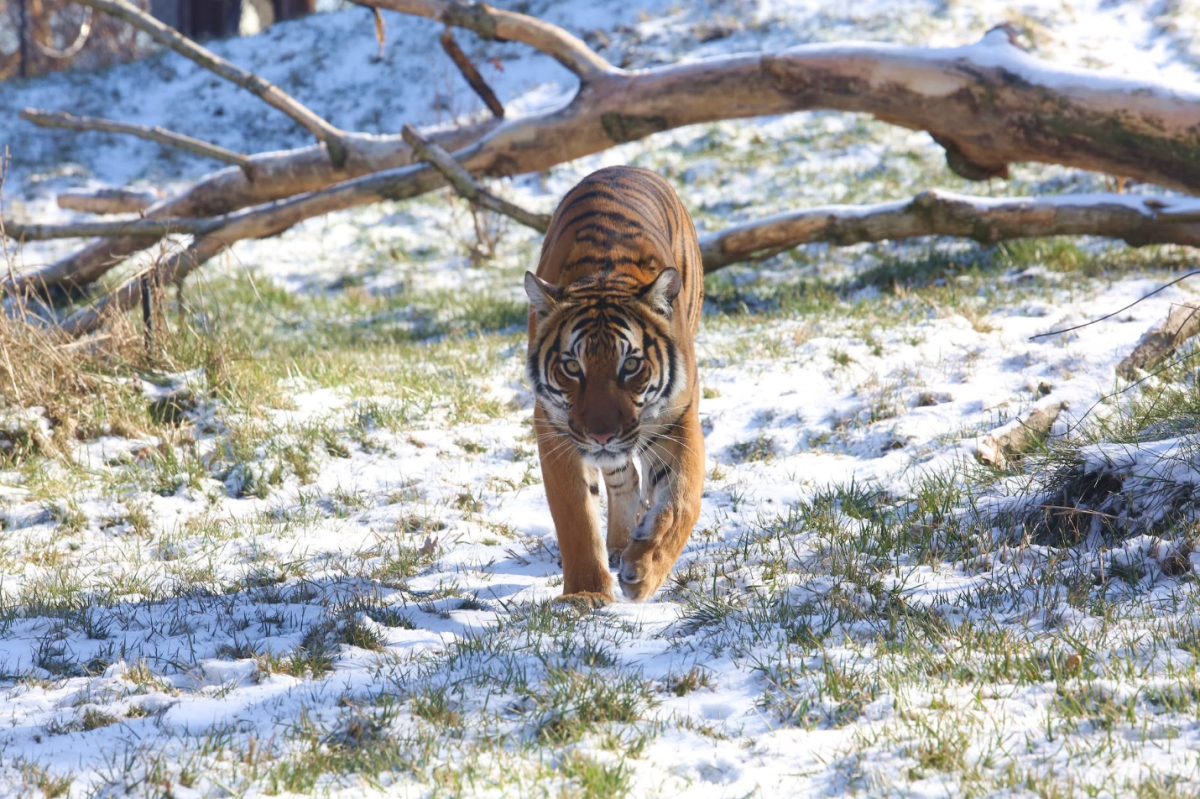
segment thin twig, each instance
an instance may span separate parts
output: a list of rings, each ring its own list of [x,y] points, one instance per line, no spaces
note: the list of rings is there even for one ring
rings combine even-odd
[[[72,0],[125,21],[142,31],[158,42],[170,48],[223,78],[251,92],[273,107],[283,112],[324,142],[334,166],[340,168],[345,162],[347,155],[343,141],[344,133],[272,83],[223,59],[125,0]]]
[[[484,3],[464,2],[460,0],[351,0],[357,4],[369,8],[381,8],[436,20],[446,24],[471,30],[483,39],[519,42],[526,44],[554,58],[585,82],[605,75],[622,74],[623,70],[613,65],[589,48],[583,41],[561,28],[534,17],[491,7]]]
[[[1183,363],[1200,355],[1200,349],[1190,351],[1154,370],[1118,389],[1102,396],[1093,403],[1073,424],[1069,424],[1062,437],[1069,436],[1079,429],[1091,414],[1104,403],[1119,396]]]
[[[93,22],[93,9],[87,7],[84,18],[80,24],[80,29],[76,37],[69,46],[61,50],[39,42],[35,36],[30,37],[36,47],[46,56],[59,60],[67,60],[73,58],[85,45],[91,33]]]
[[[1131,308],[1145,300],[1187,279],[1200,274],[1200,270],[1194,270],[1157,288],[1125,306],[1119,309],[1087,322],[1061,329],[1054,330],[1031,336],[1030,341],[1046,337],[1068,333],[1109,319]]]
[[[78,117],[66,112],[51,112],[27,107],[19,113],[20,118],[42,127],[62,128],[81,131],[99,131],[125,134],[177,148],[240,167],[249,179],[253,180],[252,163],[248,156],[228,150],[219,146],[159,127],[149,127],[100,118],[88,117]]]
[[[412,148],[415,157],[430,164],[443,174],[458,194],[468,201],[511,218],[520,223],[543,233],[548,230],[551,219],[550,215],[532,213],[490,193],[477,184],[468,171],[457,162],[452,155],[439,146],[422,137],[411,125],[405,124],[402,129],[402,135]]]
[[[152,354],[154,341],[153,307],[152,294],[153,270],[149,270],[140,276],[140,286],[143,321],[144,344],[147,355]]]
[[[385,52],[386,34],[386,26],[382,13],[379,8],[372,9],[374,20],[376,38],[378,45],[378,50],[377,59],[382,60]]]
[[[488,84],[454,39],[451,29],[448,25],[440,38],[440,42],[443,49],[459,70],[467,82],[489,109],[496,118],[504,118],[505,114],[504,107]]]

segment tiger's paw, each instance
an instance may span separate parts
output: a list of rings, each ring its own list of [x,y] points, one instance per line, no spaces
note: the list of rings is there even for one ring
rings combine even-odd
[[[618,576],[619,582],[623,595],[631,601],[643,601],[653,595],[666,579],[674,562],[674,558],[668,556],[664,549],[649,542],[634,541],[622,554],[622,563]]]
[[[584,591],[575,593],[561,595],[553,600],[554,604],[568,606],[580,612],[584,612],[605,606],[616,601],[612,595],[600,592]]]

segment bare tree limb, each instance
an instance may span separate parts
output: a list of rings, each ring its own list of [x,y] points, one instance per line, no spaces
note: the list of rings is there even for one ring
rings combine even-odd
[[[66,190],[57,195],[57,203],[60,208],[95,214],[141,213],[158,201],[162,199],[162,195],[156,191],[114,187],[90,190],[80,189]]]
[[[19,113],[20,118],[42,127],[64,128],[80,131],[100,131],[125,134],[152,141],[238,166],[244,171],[249,179],[253,180],[252,165],[249,157],[203,141],[159,127],[148,127],[99,118],[87,117],[78,117],[66,112],[50,112],[27,107]]]
[[[448,26],[439,39],[443,49],[457,67],[464,78],[489,109],[496,118],[504,118],[505,114],[503,106],[491,88],[454,39],[451,30]]]
[[[147,34],[157,41],[223,78],[260,97],[263,101],[287,115],[304,127],[325,144],[334,167],[341,167],[347,159],[343,140],[345,134],[272,83],[223,59],[125,0],[72,0],[78,3],[125,21]]]
[[[547,214],[535,214],[492,194],[478,185],[468,172],[444,149],[425,139],[410,125],[404,125],[402,135],[413,149],[416,157],[432,165],[444,176],[459,195],[468,201],[509,217],[544,234],[549,228],[551,216]]]
[[[1154,208],[1169,207],[1169,200],[1128,195],[1065,195],[1056,197],[1000,200],[929,191],[910,201],[861,207],[835,206],[775,217],[700,237],[706,274],[733,263],[734,246],[749,259],[761,250],[763,240],[775,249],[816,241],[845,245],[866,241],[934,235],[959,235],[990,242],[1033,235],[1090,235],[1128,238],[1131,244],[1174,242],[1200,246],[1200,226],[1163,222],[1154,217]],[[198,236],[185,251],[172,257],[159,267],[162,284],[176,282],[238,240],[276,235],[307,218],[385,200],[405,200],[446,184],[446,177],[428,164],[418,164],[361,177],[325,190],[207,220],[221,225]],[[140,300],[136,278],[65,320],[62,328],[76,336],[95,331],[107,314],[129,309]],[[477,144],[457,156],[459,160],[470,161],[484,145]],[[808,226],[788,227],[801,215],[818,223]],[[995,239],[986,232],[991,224],[999,234]],[[1019,229],[1020,224],[1032,225],[1025,233]],[[1141,224],[1141,234],[1132,233]]]
[[[208,175],[177,196],[161,200],[144,211],[148,218],[188,218],[224,215],[242,208],[258,206],[330,187],[340,177],[355,177],[401,167],[411,162],[411,149],[399,136],[381,137],[348,134],[357,140],[350,151],[345,170],[334,169],[323,147],[311,146],[290,151],[266,153],[250,156],[257,180],[249,182],[240,169],[232,168]],[[0,278],[0,289],[10,292],[36,291],[55,286],[84,287],[98,279],[129,256],[150,246],[154,242],[144,237],[119,237],[101,239],[62,259],[13,276]],[[476,141],[497,125],[498,120],[490,120],[454,130],[434,132],[429,136],[451,150],[457,150]]]
[[[960,48],[928,49],[875,44],[809,45],[769,54],[742,54],[625,74],[598,58],[572,61],[584,77],[580,92],[564,107],[505,123],[489,120],[436,136],[439,144],[451,152],[478,141],[482,146],[461,163],[471,174],[499,176],[538,171],[664,130],[709,121],[821,109],[869,113],[889,123],[927,131],[947,149],[948,163],[965,175],[1002,174],[1009,162],[1036,161],[1089,169],[1196,193],[1200,186],[1200,96],[1163,85],[1057,68],[1016,49],[1000,30],[976,44]],[[316,147],[252,157],[256,178],[252,184],[238,172],[211,174],[182,194],[149,210],[147,215],[190,217],[214,215],[330,185],[339,179],[410,163],[412,149],[397,137],[347,136],[354,139],[345,170],[332,169]],[[364,5],[404,10],[515,40],[533,42],[562,55],[564,42],[584,47],[577,39],[539,20],[481,6],[428,0],[360,0]],[[94,244],[64,259],[6,281],[7,289],[28,285],[87,285],[131,253],[148,246],[146,239],[123,238]]]
[[[428,164],[416,164],[372,174],[315,192],[237,212],[211,221],[220,222],[221,226],[198,237],[184,250],[156,265],[159,282],[164,285],[181,281],[197,268],[236,241],[276,235],[306,219],[336,211],[386,200],[404,200],[445,185],[445,177]],[[140,278],[135,276],[89,306],[71,314],[60,326],[71,336],[84,335],[100,327],[108,315],[130,309],[140,301]]]
[[[1081,195],[997,199],[977,197],[930,189],[909,200],[866,206],[828,206],[789,212],[727,228],[699,238],[706,274],[736,262],[752,260],[803,244],[818,242],[842,245],[926,236],[950,236],[966,238],[988,245],[1011,239],[1066,235],[1085,235],[1119,239],[1137,247],[1158,242],[1200,246],[1200,224],[1176,222],[1171,208],[1197,208],[1197,201],[1123,194]]]
[[[1186,303],[1172,308],[1167,317],[1145,333],[1133,351],[1120,362],[1116,368],[1117,375],[1128,380],[1136,380],[1138,371],[1149,371],[1175,353],[1179,346],[1188,339],[1200,333],[1200,305]]]
[[[552,57],[585,82],[603,75],[619,74],[623,72],[591,50],[583,41],[559,27],[530,16],[495,8],[483,3],[463,2],[459,0],[352,0],[356,4],[375,9],[380,8],[436,20],[446,24],[471,30],[483,39],[489,40],[522,42]]]
[[[221,218],[172,218],[168,219],[136,219],[111,222],[80,222],[60,224],[32,224],[9,220],[4,221],[3,235],[12,239],[25,241],[106,236],[133,236],[157,239],[174,234],[197,234],[213,230],[221,226]]]
[[[378,47],[377,59],[382,60],[384,56],[386,39],[386,26],[381,12],[378,8],[372,9],[374,21],[376,39]]]

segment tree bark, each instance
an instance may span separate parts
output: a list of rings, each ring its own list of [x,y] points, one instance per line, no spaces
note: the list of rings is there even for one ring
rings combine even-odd
[[[57,196],[57,205],[63,209],[80,211],[99,215],[129,213],[141,213],[163,198],[161,193],[149,190],[122,188],[105,188],[93,190],[76,189],[64,191]]]
[[[1057,236],[1090,236],[1122,240],[1128,245],[1169,244],[1200,246],[1200,217],[1190,209],[1200,208],[1200,200],[1123,194],[1059,195],[1047,197],[987,198],[930,189],[909,200],[862,206],[833,205],[788,212],[744,223],[700,236],[700,246],[706,274],[734,263],[759,260],[806,243],[828,243],[837,246],[929,236],[963,237],[988,245],[1011,239]],[[93,236],[138,237],[183,234],[218,233],[231,243],[239,239],[221,227],[249,218],[278,219],[281,208],[303,208],[302,213],[326,213],[375,202],[386,196],[397,199],[413,196],[439,180],[420,169],[402,168],[340,185],[333,189],[296,198],[297,202],[277,203],[219,217],[150,219],[39,225],[10,220],[3,222],[9,238],[32,240]],[[434,144],[426,151],[422,137],[414,132],[419,160],[432,164],[461,196],[544,233],[550,215],[532,213],[485,191],[446,151]],[[308,217],[290,212],[288,226]],[[268,235],[258,229],[248,229],[253,237]]]
[[[909,200],[865,206],[829,206],[789,212],[727,228],[699,238],[706,273],[740,262],[767,256],[806,243],[823,242],[841,246],[859,243],[927,236],[949,236],[967,238],[988,245],[1011,239],[1066,235],[1116,238],[1136,247],[1159,242],[1200,246],[1200,223],[1188,221],[1190,209],[1200,208],[1200,201],[1124,194],[1064,195],[1036,198],[984,198],[931,189]]]
[[[610,65],[569,34],[542,21],[480,5],[432,0],[355,0],[363,5],[417,13],[490,36],[530,43],[577,71],[582,80],[578,94],[563,108],[500,124],[490,120],[431,138],[450,151],[476,141],[481,145],[462,165],[474,174],[499,176],[538,171],[665,130],[703,122],[820,109],[867,113],[893,124],[929,132],[946,150],[950,168],[974,180],[1005,173],[1009,162],[1039,161],[1116,174],[1189,192],[1200,189],[1200,97],[1162,85],[1057,68],[1033,58],[1010,43],[1006,32],[995,30],[977,44],[958,48],[926,49],[877,44],[810,45],[771,54],[736,55],[626,74]],[[335,180],[410,163],[411,149],[397,137],[346,136],[347,169],[333,170],[316,147],[251,157],[256,181],[229,170],[204,178],[181,195],[148,211],[149,216],[209,216],[327,186]],[[128,238],[95,244],[63,260],[17,278],[18,285],[88,284],[128,255],[150,244]]]
[[[454,39],[451,29],[448,27],[440,37],[440,42],[444,51],[459,70],[463,77],[496,118],[504,118],[505,114],[503,106],[491,88]]]
[[[148,218],[188,218],[223,215],[243,208],[257,206],[327,188],[347,176],[362,176],[403,166],[411,162],[411,149],[398,137],[378,137],[348,133],[349,159],[341,172],[333,167],[322,147],[312,146],[290,151],[274,152],[249,156],[256,181],[250,182],[240,168],[232,167],[206,176],[177,196],[161,200],[144,211]],[[117,237],[99,240],[58,261],[0,280],[0,287],[7,291],[34,290],[56,286],[82,288],[97,280],[129,256],[153,245],[153,240],[142,237]],[[495,119],[454,130],[429,133],[427,137],[454,151],[478,139],[498,123]]]

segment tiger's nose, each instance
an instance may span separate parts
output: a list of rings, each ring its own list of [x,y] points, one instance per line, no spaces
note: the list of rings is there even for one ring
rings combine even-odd
[[[604,431],[589,431],[589,436],[600,445],[604,445],[614,437],[616,430],[606,430]]]

